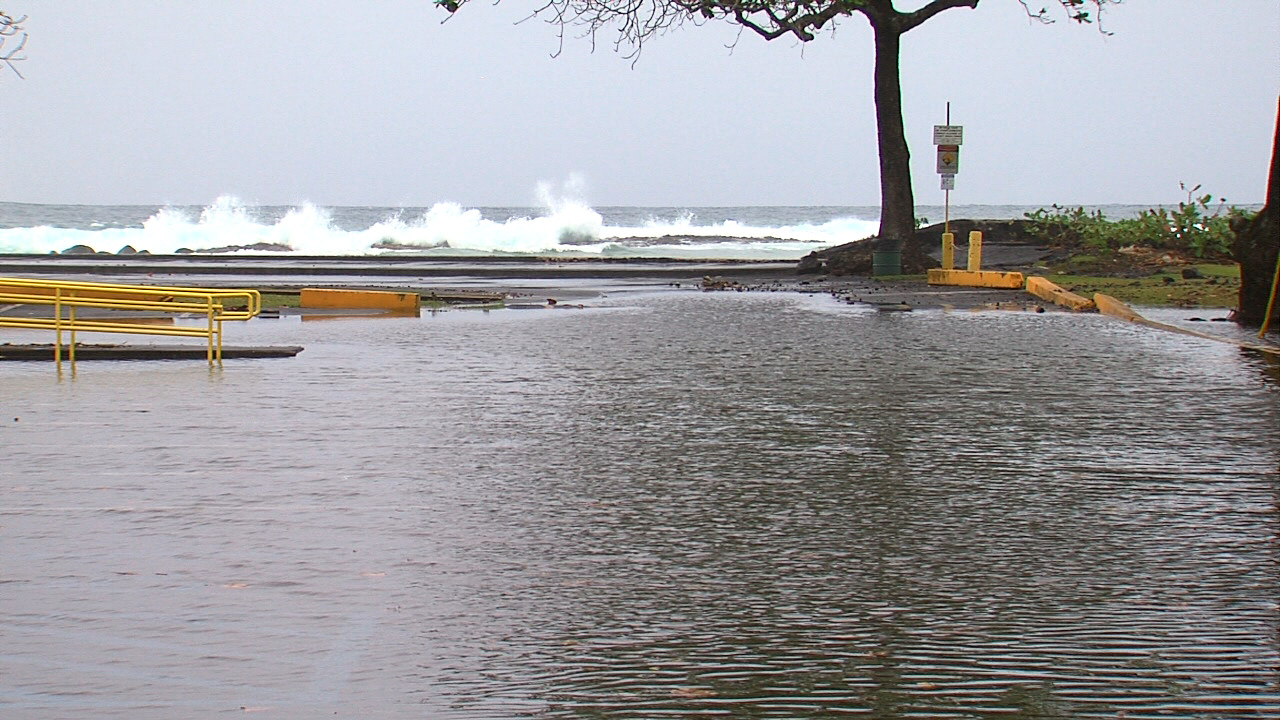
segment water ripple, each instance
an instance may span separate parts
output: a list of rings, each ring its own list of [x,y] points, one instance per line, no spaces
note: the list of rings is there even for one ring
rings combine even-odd
[[[1280,701],[1280,512],[1280,392],[1251,359],[1225,347],[1075,315],[844,312],[817,296],[669,293],[615,297],[583,312],[444,313],[419,319],[248,325],[235,340],[307,345],[295,362],[233,362],[215,376],[173,363],[86,367],[71,384],[22,370],[0,375],[4,411],[23,420],[0,428],[6,471],[0,479],[0,633],[0,713],[6,717],[162,717],[250,710],[286,717],[811,717],[1275,717]]]

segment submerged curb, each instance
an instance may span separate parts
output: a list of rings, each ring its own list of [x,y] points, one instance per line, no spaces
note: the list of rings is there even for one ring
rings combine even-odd
[[[1171,332],[1233,345],[1242,348],[1280,357],[1280,347],[1242,341],[1148,319],[1123,302],[1109,295],[1099,293],[1094,295],[1094,302],[1101,314],[1128,322]]]
[[[205,360],[207,352],[207,347],[194,345],[164,345],[156,344],[140,345],[118,344],[77,344],[75,348],[75,361],[108,360]],[[302,346],[222,346],[222,359],[265,358],[292,358],[304,350]],[[0,361],[55,361],[55,349],[53,344],[33,344],[13,345],[0,345]],[[69,347],[63,346],[63,356],[68,359]]]

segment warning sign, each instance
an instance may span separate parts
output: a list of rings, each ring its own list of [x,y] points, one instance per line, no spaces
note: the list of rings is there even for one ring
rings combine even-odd
[[[937,149],[937,173],[945,175],[954,175],[958,173],[959,163],[959,145],[939,145]]]
[[[955,125],[934,125],[933,144],[938,145],[961,145],[963,142],[963,126]]]
[[[941,174],[941,189],[946,191],[955,190],[955,174]]]

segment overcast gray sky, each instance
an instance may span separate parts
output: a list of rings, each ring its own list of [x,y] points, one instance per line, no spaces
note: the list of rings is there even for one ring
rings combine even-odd
[[[24,79],[0,75],[0,133],[5,141],[0,200],[49,203],[202,204],[228,194],[259,204],[424,205],[450,200],[470,206],[536,204],[536,184],[582,177],[582,199],[597,205],[878,205],[870,31],[861,17],[846,19],[833,34],[807,44],[742,35],[729,24],[682,28],[649,42],[635,67],[601,38],[597,47],[570,34],[559,57],[556,30],[538,20],[517,24],[532,3],[475,1],[450,21],[427,0],[223,0],[199,3],[174,0],[0,0],[0,9],[29,16]],[[1016,0],[985,0],[977,10],[951,9],[904,37],[902,83],[917,203],[941,204],[931,131],[952,101],[952,121],[966,128],[954,203],[1172,203],[1184,198],[1179,181],[1240,203],[1262,201],[1280,83],[1280,2],[1269,0],[1130,0],[1106,16],[1110,37],[1063,21],[1051,26],[1032,25]]]

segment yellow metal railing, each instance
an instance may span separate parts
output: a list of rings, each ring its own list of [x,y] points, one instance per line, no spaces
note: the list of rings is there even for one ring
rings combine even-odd
[[[0,277],[0,305],[10,304],[52,306],[52,315],[0,315],[0,326],[55,330],[54,358],[61,370],[63,332],[69,333],[68,358],[74,367],[77,332],[123,333],[206,338],[208,343],[207,359],[211,367],[222,360],[222,322],[247,320],[258,315],[261,309],[261,295],[255,290],[128,285]],[[107,317],[96,313],[88,318],[76,313],[81,307],[101,310],[153,312],[204,316],[204,324],[161,326],[141,322],[138,316]]]

